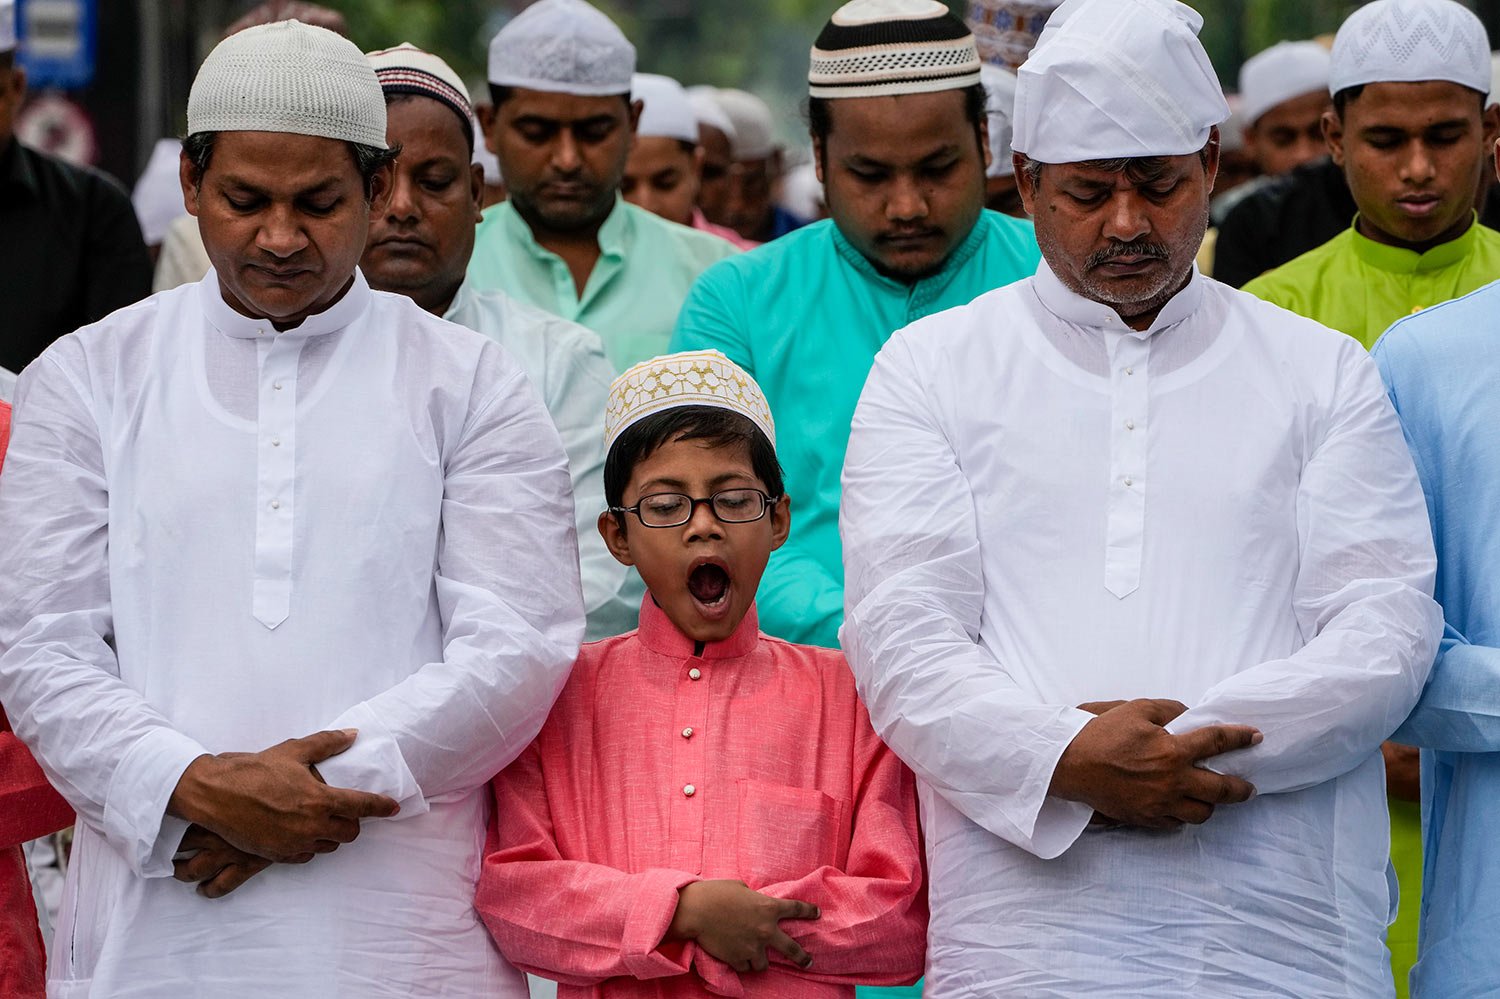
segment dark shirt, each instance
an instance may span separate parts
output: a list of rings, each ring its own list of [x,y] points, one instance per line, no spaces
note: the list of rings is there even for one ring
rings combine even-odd
[[[1237,288],[1259,275],[1327,242],[1348,228],[1358,210],[1341,168],[1326,156],[1271,181],[1249,195],[1231,209],[1218,229],[1213,278]],[[1500,228],[1500,198],[1490,197],[1480,213],[1480,222],[1491,228]]]
[[[808,221],[778,205],[773,205],[768,230],[766,241],[777,239],[808,224]]]
[[[128,194],[115,180],[91,168],[74,166],[13,141],[0,155],[0,299],[0,366],[18,372],[56,339],[151,294],[152,265]]]

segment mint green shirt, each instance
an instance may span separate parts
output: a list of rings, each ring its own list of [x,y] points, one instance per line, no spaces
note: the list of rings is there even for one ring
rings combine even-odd
[[[756,598],[762,629],[790,641],[836,648],[843,615],[843,567],[838,525],[840,477],[855,407],[877,352],[895,331],[927,315],[964,304],[985,292],[1033,274],[1041,258],[1030,223],[986,210],[940,272],[910,285],[880,275],[829,219],[817,222],[713,267],[696,283],[681,313],[671,350],[716,348],[749,371],[765,392],[777,426],[777,454],[783,466],[794,524],[788,542],[771,559]]]
[[[589,328],[599,334],[610,362],[617,372],[643,360],[665,353],[680,308],[698,274],[716,262],[739,252],[723,238],[677,225],[619,199],[598,232],[601,254],[580,296],[566,262],[537,242],[529,226],[508,200],[487,210],[477,229],[475,248],[468,269],[468,282],[478,290],[500,290],[523,302]]]

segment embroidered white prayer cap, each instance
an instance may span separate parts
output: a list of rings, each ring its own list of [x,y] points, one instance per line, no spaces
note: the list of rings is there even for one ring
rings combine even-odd
[[[686,91],[699,125],[714,128],[725,134],[733,142],[735,135],[734,124],[718,102],[718,89],[708,85],[695,85]]]
[[[367,58],[353,42],[329,30],[289,20],[251,27],[225,38],[209,53],[193,82],[188,101],[188,133],[231,131],[261,131],[311,135],[386,149],[386,106],[381,87]]]
[[[1013,124],[1017,79],[1014,73],[993,64],[985,64],[980,72],[986,93],[986,105],[991,163],[985,175],[990,178],[1010,177],[1014,175],[1012,155]]]
[[[694,145],[698,145],[698,119],[686,92],[675,79],[657,74],[638,73],[633,76],[631,90],[632,100],[640,100],[644,103],[635,134],[639,137],[666,137]]]
[[[446,105],[461,118],[472,121],[473,112],[467,89],[460,76],[440,57],[406,43],[369,53],[368,57],[384,92],[388,94],[414,94],[431,97]]]
[[[817,38],[810,53],[809,93],[812,98],[833,99],[922,93],[964,88],[980,82],[980,61],[973,32],[939,0],[851,0],[836,10]]]
[[[1052,15],[1028,61],[1018,70],[1014,149],[1041,163],[1066,163],[1106,159],[1180,155],[1198,152],[1206,145],[1212,129],[1230,114],[1214,69],[1197,35],[1204,21],[1197,12],[1176,0],[1067,0]]]
[[[1490,46],[1483,24],[1474,13],[1453,0],[1375,0],[1352,13],[1339,28],[1333,46],[1329,90],[1332,95],[1350,87],[1383,82],[1450,81],[1487,95],[1491,80]]]
[[[629,93],[636,62],[636,50],[614,22],[584,0],[538,0],[503,27],[491,41],[488,54],[488,78],[493,85],[585,96],[609,96]]]
[[[16,50],[17,45],[16,12],[15,0],[0,0],[0,53]]]
[[[761,159],[771,156],[775,149],[773,115],[767,103],[757,96],[742,90],[727,88],[716,91],[716,101],[732,124],[731,142],[733,159],[740,161]]]
[[[648,417],[671,409],[692,406],[708,406],[732,411],[747,418],[766,435],[771,444],[775,446],[775,428],[770,409],[762,390],[749,374],[716,349],[665,354],[634,365],[615,379],[610,388],[605,417],[605,443],[608,450],[625,430]]]
[[[1317,42],[1310,41],[1283,41],[1254,55],[1243,64],[1239,75],[1240,111],[1241,118],[1252,125],[1267,112],[1286,101],[1314,92],[1327,93],[1332,62],[1329,50]]]

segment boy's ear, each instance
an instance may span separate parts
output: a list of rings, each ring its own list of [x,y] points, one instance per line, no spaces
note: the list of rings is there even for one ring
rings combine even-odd
[[[627,533],[614,513],[606,511],[600,514],[597,523],[599,532],[612,556],[623,565],[632,566],[636,563],[631,552]]]
[[[778,550],[786,541],[789,535],[791,523],[790,500],[789,496],[783,495],[771,508],[768,514],[772,525],[772,551]]]

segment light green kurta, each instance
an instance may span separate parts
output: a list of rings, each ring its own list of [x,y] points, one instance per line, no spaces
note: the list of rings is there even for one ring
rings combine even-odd
[[[1244,291],[1359,339],[1368,349],[1394,321],[1420,310],[1467,294],[1500,278],[1500,233],[1474,223],[1462,236],[1422,253],[1378,243],[1350,228],[1328,242],[1245,284]]]
[[[680,308],[698,274],[712,264],[739,252],[732,244],[716,236],[678,225],[619,200],[597,233],[601,254],[580,296],[566,262],[537,242],[530,228],[509,200],[488,209],[479,225],[468,273],[469,284],[480,290],[501,290],[521,301],[594,330],[601,338],[610,362],[618,372],[640,361],[665,353]]]
[[[1244,291],[1359,339],[1367,349],[1397,320],[1423,309],[1470,293],[1500,278],[1500,234],[1475,222],[1458,238],[1422,253],[1374,242],[1351,228],[1323,245],[1245,284]],[[1416,959],[1422,880],[1422,837],[1419,807],[1414,803],[1390,801],[1392,861],[1400,887],[1400,910],[1387,935],[1398,998],[1408,996],[1408,975]]]

